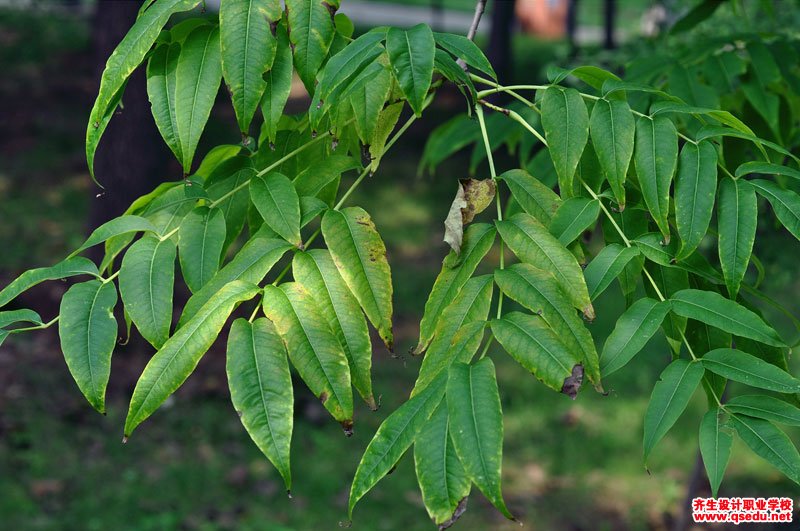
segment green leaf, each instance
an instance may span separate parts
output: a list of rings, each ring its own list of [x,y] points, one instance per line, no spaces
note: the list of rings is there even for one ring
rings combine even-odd
[[[675,215],[678,234],[681,240],[681,247],[676,259],[681,260],[692,254],[707,233],[713,211],[717,182],[717,150],[708,140],[696,144],[686,142],[680,152],[675,186]]]
[[[677,246],[674,240],[668,245],[664,244],[661,233],[656,232],[651,232],[639,236],[632,242],[647,259],[662,266],[671,267],[674,260]]]
[[[392,70],[402,92],[417,116],[421,115],[424,101],[431,84],[435,53],[435,43],[433,33],[427,25],[419,24],[407,30],[391,27],[386,35],[386,45]]]
[[[733,398],[725,404],[725,408],[730,412],[736,414],[759,418],[791,426],[800,426],[800,408],[774,397],[766,395],[742,395]]]
[[[313,163],[298,174],[293,181],[295,189],[300,196],[318,197],[329,205],[333,205],[340,180],[341,174],[349,170],[360,167],[354,158],[343,155],[333,155]]]
[[[705,354],[701,359],[703,366],[708,370],[731,380],[737,381],[753,387],[784,393],[795,393],[800,392],[800,380],[796,379],[787,372],[771,364],[752,355],[738,350],[727,348],[720,348]]]
[[[469,75],[448,53],[438,48],[435,53],[434,64],[435,71],[439,73],[445,78],[453,82],[467,100],[467,104],[471,107],[477,99],[477,92]]]
[[[150,359],[138,381],[134,390],[125,424],[125,438],[129,437],[133,430],[153,413],[174,391],[178,389],[193,371],[206,351],[211,347],[231,313],[238,304],[254,297],[259,291],[255,285],[241,281],[234,281],[225,286],[202,306],[197,313],[174,333],[157,353]]]
[[[476,121],[464,114],[460,114],[445,122],[432,131],[426,142],[418,169],[418,174],[422,175],[427,168],[432,175],[436,167],[453,154],[481,139],[481,133]]]
[[[469,280],[450,304],[442,311],[441,318],[436,327],[434,338],[423,359],[416,382],[411,394],[413,396],[430,384],[434,379],[447,370],[452,363],[457,360],[465,362],[469,360],[477,349],[483,337],[483,331],[490,308],[493,288],[493,279],[491,275],[482,275]]]
[[[0,307],[4,306],[14,299],[20,294],[29,289],[45,281],[61,279],[81,275],[88,275],[97,276],[99,275],[96,265],[88,259],[83,257],[71,257],[53,266],[33,269],[25,272],[0,291]]]
[[[153,235],[145,235],[128,249],[121,264],[119,278],[119,291],[129,316],[144,338],[158,350],[168,339],[173,316],[172,311],[176,247],[172,240],[161,240]]]
[[[290,450],[293,425],[293,390],[286,349],[273,324],[267,318],[260,318],[251,323],[241,317],[232,323],[227,345],[226,369],[232,402],[245,428],[257,446],[269,459],[283,477],[287,490],[291,489]]]
[[[105,415],[105,394],[110,372],[111,358],[117,336],[117,324],[112,312],[117,301],[117,292],[113,283],[93,280],[73,285],[64,295],[59,310],[59,329],[60,345],[70,372],[81,391],[94,409]]]
[[[627,309],[625,313],[618,319],[614,329],[606,341],[600,359],[600,369],[603,376],[607,376],[623,367],[645,346],[660,327],[664,319],[670,311],[670,303],[666,301],[661,302],[645,297],[637,301]]]
[[[322,233],[335,263],[341,275],[389,350],[393,351],[392,322],[392,289],[391,274],[386,255],[386,248],[368,213],[358,207],[349,207],[340,211],[328,210],[324,215],[322,221]]]
[[[279,0],[226,0],[220,4],[219,17],[222,69],[223,75],[230,92],[239,128],[243,135],[247,134],[251,122],[266,87],[266,82],[262,76],[270,69],[275,58],[277,41],[273,31],[281,17],[281,6]]]
[[[759,161],[750,161],[742,164],[735,170],[735,177],[738,178],[751,174],[758,174],[781,175],[800,180],[800,170],[777,164]]]
[[[526,264],[515,264],[503,270],[495,270],[495,281],[500,289],[511,298],[533,312],[539,314],[553,330],[559,339],[576,358],[581,360],[591,382],[599,386],[600,376],[598,357],[592,337],[551,274]]]
[[[283,25],[279,25],[276,30],[277,34],[277,44],[274,61],[270,70],[262,76],[266,83],[261,104],[261,108],[264,119],[264,126],[269,142],[275,142],[279,123],[290,94],[293,70],[292,55],[289,38]]]
[[[496,234],[495,228],[488,224],[479,223],[468,226],[465,232],[460,255],[452,251],[443,260],[442,268],[435,281],[425,305],[425,309],[420,325],[419,341],[413,352],[417,354],[423,353],[434,337],[435,330],[442,316],[442,312],[455,298],[465,284],[473,274],[477,267],[493,245]]]
[[[451,427],[450,433],[456,452],[468,476],[496,508],[509,519],[515,519],[506,507],[501,492],[502,445],[503,435],[503,418],[494,365],[488,356],[472,365],[457,362],[451,366],[447,383],[447,406]]]
[[[755,239],[758,213],[757,200],[754,187],[748,181],[725,178],[720,184],[718,209],[719,253],[720,263],[730,298],[735,300],[749,263]]]
[[[181,45],[177,43],[159,45],[147,63],[147,91],[154,120],[165,142],[178,160],[182,161],[182,149],[177,131],[176,110],[175,102],[176,92],[176,72]]]
[[[226,235],[226,225],[224,215],[221,209],[201,206],[189,212],[182,222],[179,231],[179,254],[181,269],[186,284],[193,293],[198,292],[218,272]]]
[[[612,281],[620,275],[627,264],[634,258],[639,255],[639,251],[637,247],[626,247],[620,244],[612,243],[603,248],[591,262],[587,266],[584,271],[584,275],[591,300],[594,300],[610,285]]]
[[[299,197],[292,182],[284,175],[277,172],[272,172],[264,176],[256,176],[252,178],[249,185],[251,200],[258,210],[268,227],[290,243],[297,247],[301,247],[300,223],[301,219]]]
[[[647,94],[651,94],[657,97],[678,103],[684,103],[681,99],[671,95],[661,90],[654,88],[650,85],[616,80],[617,79],[608,79],[603,82],[602,91],[602,96],[606,98],[622,91],[641,92]]]
[[[625,207],[625,183],[627,173],[633,153],[635,129],[635,124],[631,110],[626,101],[600,99],[595,104],[592,110],[589,126],[592,140],[604,177],[608,182],[621,209]]]
[[[491,78],[497,80],[497,76],[487,58],[473,41],[463,36],[447,33],[434,32],[434,37],[437,45],[459,59],[463,60],[465,64],[491,76]]]
[[[724,136],[744,139],[749,141],[756,145],[765,158],[770,159],[764,147],[765,146],[781,154],[792,158],[796,161],[800,162],[799,158],[784,148],[780,145],[746,133],[727,127],[712,125],[705,125],[695,135],[695,140],[699,142],[706,139],[720,136]]]
[[[199,4],[201,0],[157,0],[150,8],[143,12],[117,46],[108,59],[102,75],[98,94],[90,114],[86,135],[86,156],[90,173],[94,178],[93,162],[96,149],[105,128],[115,109],[128,78],[144,59],[164,26],[172,14],[192,9]]]
[[[496,339],[511,356],[538,379],[556,391],[568,393],[567,381],[572,377],[574,367],[580,363],[579,353],[567,347],[541,317],[517,312],[511,312],[502,317],[491,322],[492,331]]]
[[[289,35],[292,45],[295,67],[309,94],[313,94],[316,75],[320,69],[327,55],[335,34],[335,28],[333,20],[334,8],[331,2],[327,2],[315,0],[286,0],[286,8],[289,31]]]
[[[305,196],[300,198],[301,222],[301,228],[304,227],[329,208],[327,204],[321,200],[315,197],[309,197]]]
[[[571,69],[564,69],[553,65],[547,68],[547,77],[550,82],[554,84],[559,84],[569,76],[573,76],[600,91],[604,82],[609,79],[619,81],[619,77],[612,73],[594,66],[581,66]]]
[[[92,232],[88,239],[77,249],[70,254],[69,258],[73,258],[86,249],[103,242],[113,237],[138,232],[149,232],[158,233],[156,227],[148,220],[140,216],[124,215],[113,219],[103,224]]]
[[[561,203],[561,199],[547,186],[524,170],[514,169],[505,172],[496,178],[507,184],[514,198],[526,212],[536,218],[545,226],[549,227],[553,216]]]
[[[717,9],[724,3],[724,0],[702,0],[698,3],[684,15],[678,18],[669,30],[670,35],[674,35],[685,32],[692,29],[700,23],[712,16]],[[716,487],[714,490],[714,497],[716,497]],[[720,480],[722,474],[719,474]],[[720,484],[717,481],[717,486]]]
[[[378,44],[385,38],[385,34],[371,31],[360,36],[348,44],[343,50],[331,57],[319,75],[319,83],[314,94],[314,99],[319,101],[321,105],[327,104],[332,96],[336,99],[346,84],[361,72],[383,52],[383,47]]]
[[[225,286],[235,280],[240,280],[250,283],[257,284],[261,282],[270,270],[291,247],[287,242],[258,234],[249,240],[229,263],[222,268],[197,292],[187,301],[179,321],[179,327],[183,326],[188,320],[194,316],[203,305]]]
[[[764,180],[753,180],[748,181],[759,195],[765,198],[770,203],[777,218],[783,225],[795,238],[800,239],[800,196],[795,192],[781,188],[773,182]]]
[[[560,193],[562,198],[568,198],[576,194],[575,172],[589,137],[589,117],[587,109],[580,94],[574,89],[567,89],[551,86],[545,90],[541,103],[541,120],[548,146],[558,177]]]
[[[769,49],[764,43],[757,39],[754,39],[747,43],[747,50],[750,56],[752,66],[760,85],[764,88],[773,83],[780,81],[782,77],[781,72],[777,64],[775,59]]]
[[[596,222],[600,212],[600,204],[599,200],[590,199],[582,197],[573,197],[563,202],[559,207],[550,225],[550,232],[558,238],[559,242],[563,245],[568,245],[574,241],[585,231],[593,227]]]
[[[150,221],[160,234],[164,235],[178,228],[184,216],[190,212],[200,199],[207,200],[208,196],[199,182],[195,181],[194,184],[188,184],[173,187],[147,205],[142,211],[140,215]]]
[[[645,202],[656,223],[664,236],[665,242],[669,243],[670,235],[668,219],[669,211],[669,189],[675,172],[678,155],[678,142],[677,131],[672,121],[664,116],[658,116],[651,119],[647,117],[641,117],[637,122],[634,156],[636,170]]]
[[[702,364],[681,359],[676,359],[661,374],[659,380],[654,387],[644,419],[644,457],[645,463],[654,446],[662,439],[684,411],[701,380],[705,371]]]
[[[733,439],[731,435],[722,429],[723,425],[720,420],[721,412],[716,406],[705,414],[701,422],[699,432],[699,446],[712,491],[712,495],[716,497],[729,460]]]
[[[350,518],[357,502],[381,479],[390,472],[413,442],[443,399],[447,382],[446,375],[442,374],[421,392],[407,401],[387,417],[380,426],[364,452],[355,474],[351,487],[348,504],[348,514]]]
[[[352,433],[353,417],[353,405],[350,373],[346,356],[339,342],[316,302],[308,291],[299,284],[294,282],[283,284],[279,287],[269,285],[264,290],[263,308],[266,315],[272,322],[286,345],[291,362],[314,395],[318,397],[324,406],[336,420],[340,422],[348,435]]]
[[[520,260],[530,264],[539,269],[551,272],[574,306],[583,312],[590,321],[594,318],[594,312],[583,275],[582,269],[575,258],[539,221],[527,214],[517,214],[506,220],[496,222],[498,230],[503,240]]]
[[[376,171],[384,154],[387,140],[394,129],[398,121],[404,106],[403,102],[398,102],[388,106],[383,110],[378,118],[375,133],[369,148],[369,153],[371,160],[369,168],[372,173]]]
[[[380,68],[376,74],[370,78],[369,82],[364,84],[349,95],[349,99],[354,113],[356,130],[363,144],[369,144],[375,134],[379,116],[390,93],[392,85],[392,78],[387,68]]]
[[[0,311],[0,328],[5,328],[15,323],[26,322],[38,325],[43,324],[41,318],[37,312],[27,309],[19,309],[21,310]]]
[[[768,421],[760,419],[737,415],[731,415],[731,422],[740,437],[754,453],[758,455],[784,474],[795,483],[800,483],[800,456],[795,446],[785,433]]]
[[[185,175],[190,173],[193,159],[200,137],[204,129],[217,95],[222,77],[219,31],[215,26],[201,26],[191,32],[182,46],[176,71],[176,89],[175,112],[177,124],[177,131],[182,151],[181,161]]]
[[[672,311],[678,315],[689,318],[695,319],[735,335],[752,339],[768,345],[782,347],[786,346],[778,334],[755,313],[715,292],[692,289],[684,289],[671,296]]]
[[[447,406],[443,401],[419,433],[414,446],[415,470],[425,506],[434,523],[441,526],[452,524],[462,514],[466,507],[466,499],[470,491],[471,483],[457,455],[450,436],[449,418]]]
[[[747,135],[754,135],[754,132],[743,122],[729,112],[715,109],[692,106],[681,103],[669,101],[662,101],[654,103],[651,107],[650,112],[652,117],[664,113],[674,113],[691,114],[697,117],[706,116],[713,118],[719,122]]]
[[[655,288],[649,281],[643,282],[646,294],[652,298],[658,298],[659,291],[667,300],[678,292],[689,288],[689,277],[685,270],[657,265],[653,267],[649,267],[648,271],[655,283]],[[662,327],[670,347],[676,356],[681,352],[683,340],[682,335],[686,329],[688,319],[675,311],[671,311],[663,323]]]
[[[371,371],[371,358],[372,352],[367,323],[357,301],[350,291],[338,271],[328,251],[321,249],[314,249],[307,252],[299,252],[293,257],[292,272],[295,280],[303,286],[309,293],[313,293],[315,301],[339,341],[348,360],[353,385],[372,410],[378,409],[372,394]]]

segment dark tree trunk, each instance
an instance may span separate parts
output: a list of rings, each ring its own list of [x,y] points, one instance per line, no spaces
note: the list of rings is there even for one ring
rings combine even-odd
[[[569,53],[571,57],[575,57],[578,52],[578,46],[576,34],[577,28],[577,18],[578,0],[568,0],[568,5],[566,23],[566,30],[569,48]]]
[[[93,228],[123,213],[132,200],[149,191],[166,178],[168,150],[161,141],[152,117],[146,91],[144,67],[140,67],[131,77],[122,100],[125,109],[119,109],[110,122],[98,147],[94,164],[96,178],[106,189],[93,188],[90,211],[89,224]],[[99,80],[108,57],[135,21],[141,1],[129,0],[101,0],[97,3],[92,36],[92,47],[96,68],[95,87],[99,87]]]
[[[493,66],[501,84],[511,83],[513,59],[512,46],[511,47],[515,10],[515,0],[494,0],[491,15],[491,26],[488,49],[488,58]]]
[[[615,31],[616,9],[617,5],[616,0],[604,0],[604,49],[614,49],[616,46],[614,35]]]

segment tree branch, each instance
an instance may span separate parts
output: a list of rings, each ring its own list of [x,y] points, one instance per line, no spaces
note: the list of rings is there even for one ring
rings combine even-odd
[[[476,4],[473,20],[466,36],[468,39],[473,40],[477,32],[477,30],[486,6],[487,0],[478,0]]]
[[[474,40],[474,39],[488,0],[477,0],[473,19],[466,36],[470,40]],[[459,58],[456,62],[460,67],[466,71],[467,69],[466,62]]]

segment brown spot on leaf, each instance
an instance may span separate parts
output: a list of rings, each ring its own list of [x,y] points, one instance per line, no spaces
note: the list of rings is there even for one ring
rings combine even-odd
[[[572,369],[571,376],[565,378],[562,386],[561,393],[565,394],[574,400],[575,399],[583,381],[584,370],[582,364],[576,364]]]
[[[273,37],[276,37],[276,32],[279,21],[269,21],[269,25],[271,33]]]
[[[467,508],[468,497],[463,497],[459,502],[451,517],[447,520],[438,526],[439,531],[441,531],[450,527],[463,515]]]
[[[324,404],[325,404],[329,397],[328,393],[324,391],[319,395],[319,400]]]

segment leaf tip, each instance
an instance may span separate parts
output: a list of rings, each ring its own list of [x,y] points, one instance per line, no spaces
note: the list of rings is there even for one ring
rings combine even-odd
[[[354,432],[353,425],[353,420],[351,419],[346,419],[348,420],[341,421],[341,423],[344,433],[346,437],[350,437],[352,436]]]
[[[365,398],[365,402],[366,402],[371,411],[377,411],[379,407],[373,395],[370,394],[370,395]]]
[[[127,444],[129,437],[129,435],[127,434],[125,434],[122,439],[122,444]]]
[[[596,315],[595,311],[592,305],[593,304],[590,304],[584,308],[583,311],[584,318],[589,322],[591,322],[595,319]]]

